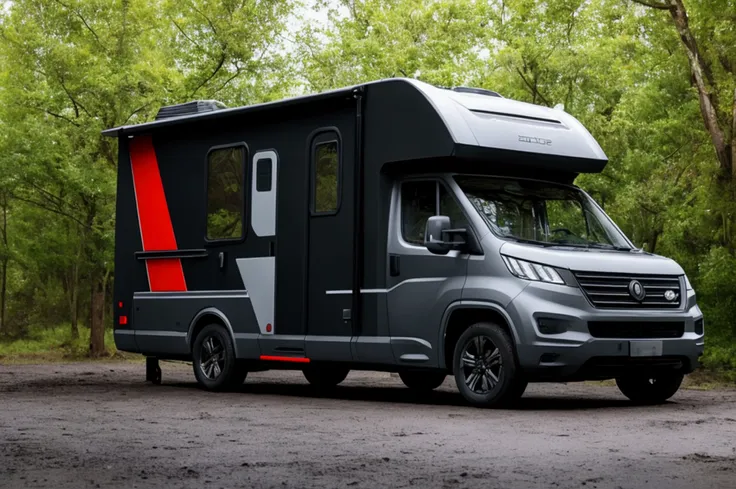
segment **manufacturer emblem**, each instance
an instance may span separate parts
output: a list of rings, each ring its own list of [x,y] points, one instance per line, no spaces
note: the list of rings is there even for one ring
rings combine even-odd
[[[518,140],[519,142],[549,146],[552,144],[552,140],[544,138],[519,135],[518,136]]]
[[[677,294],[672,290],[667,290],[666,292],[665,290],[664,296],[667,301],[673,301],[677,298]]]
[[[644,288],[640,282],[636,280],[632,280],[628,285],[628,289],[631,296],[636,300],[640,302],[643,301],[646,296],[646,292]]]

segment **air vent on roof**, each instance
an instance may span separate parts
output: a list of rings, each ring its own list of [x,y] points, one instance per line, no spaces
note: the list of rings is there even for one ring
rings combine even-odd
[[[499,97],[503,98],[498,92],[493,91],[480,88],[462,87],[455,87],[451,90],[458,92],[467,93],[471,93],[490,96]]]
[[[199,101],[194,101],[160,108],[155,118],[157,120],[196,114],[210,112],[226,108],[224,103],[214,100],[197,100]]]

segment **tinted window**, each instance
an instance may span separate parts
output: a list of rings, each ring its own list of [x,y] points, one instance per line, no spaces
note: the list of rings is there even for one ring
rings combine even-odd
[[[426,223],[428,218],[436,214],[437,206],[437,184],[433,181],[419,181],[415,182],[406,182],[402,184],[401,195],[402,234],[405,241],[414,244],[423,245]]]
[[[316,213],[323,213],[336,212],[338,207],[339,178],[339,164],[338,145],[336,141],[331,141],[316,145],[314,159],[314,180],[313,211]]]
[[[403,183],[401,193],[402,236],[406,242],[424,246],[424,237],[426,225],[428,218],[435,215],[444,215],[450,218],[452,228],[467,228],[468,224],[464,214],[459,205],[443,184],[435,181],[417,181]]]
[[[206,236],[208,240],[238,239],[243,237],[243,225],[244,199],[243,176],[245,156],[245,151],[243,147],[232,147],[213,150],[209,153],[207,173],[207,223]]]

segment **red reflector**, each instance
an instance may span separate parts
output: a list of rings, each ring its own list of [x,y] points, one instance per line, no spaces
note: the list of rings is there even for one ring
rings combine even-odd
[[[122,325],[127,325],[128,321],[127,316],[121,315],[119,318],[119,324]]]
[[[266,361],[276,361],[298,363],[310,363],[310,359],[303,357],[293,357],[275,356],[261,355],[259,360]]]
[[[272,326],[269,322],[266,327],[266,332],[271,332],[272,330]]]
[[[123,303],[121,300],[118,305],[120,307],[118,308],[123,308]]]

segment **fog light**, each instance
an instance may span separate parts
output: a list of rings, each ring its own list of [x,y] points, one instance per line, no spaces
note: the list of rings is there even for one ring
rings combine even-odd
[[[540,334],[560,334],[566,332],[568,329],[568,323],[563,320],[552,318],[537,318],[537,324]]]
[[[704,331],[704,320],[705,319],[701,318],[695,321],[694,326],[694,332],[699,335],[703,335]]]
[[[555,353],[544,353],[546,354],[541,355],[539,362],[540,364],[549,363],[553,363],[559,358],[559,354]]]

